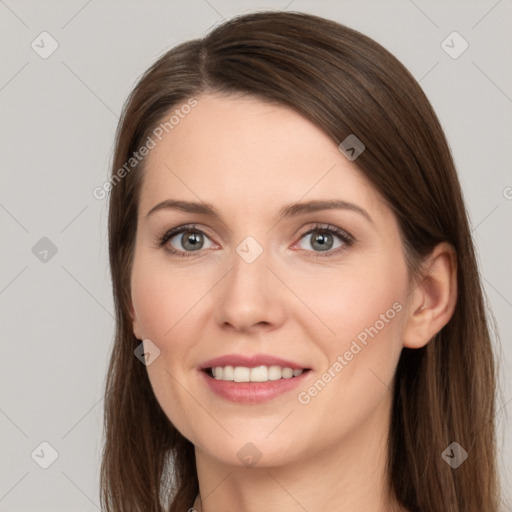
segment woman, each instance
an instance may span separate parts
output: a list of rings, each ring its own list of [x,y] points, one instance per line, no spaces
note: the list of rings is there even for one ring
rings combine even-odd
[[[116,311],[116,337],[107,379],[105,409],[106,440],[102,464],[102,499],[106,510],[245,510],[497,511],[498,495],[495,455],[495,369],[473,245],[454,163],[437,117],[416,81],[392,55],[366,36],[329,20],[301,13],[262,12],[231,19],[200,40],[189,41],[167,52],[142,77],[127,102],[118,131],[112,172],[109,223],[110,256]]]

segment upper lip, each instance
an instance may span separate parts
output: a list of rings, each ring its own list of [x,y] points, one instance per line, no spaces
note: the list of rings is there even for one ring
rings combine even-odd
[[[250,368],[260,366],[279,366],[283,368],[300,369],[308,368],[307,366],[275,356],[263,354],[256,354],[251,356],[235,354],[227,354],[204,362],[200,367],[201,371],[209,368],[231,366],[249,367]]]

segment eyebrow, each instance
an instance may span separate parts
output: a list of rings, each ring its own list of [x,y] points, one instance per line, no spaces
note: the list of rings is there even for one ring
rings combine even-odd
[[[352,203],[338,199],[327,199],[323,200],[315,200],[302,203],[295,203],[284,206],[279,210],[279,220],[303,214],[317,212],[325,210],[349,210],[360,214],[373,224],[373,221],[368,212],[364,209]],[[179,201],[175,199],[167,199],[152,207],[146,215],[146,219],[155,212],[162,210],[176,210],[188,213],[195,213],[212,217],[222,218],[215,207],[207,203],[198,203],[190,201]]]
[[[312,213],[320,211],[338,209],[353,211],[360,214],[366,218],[369,222],[373,223],[372,219],[366,210],[352,203],[343,200],[334,199],[330,200],[313,200],[306,202],[289,204],[281,208],[279,212],[279,220],[308,213]],[[170,209],[213,217],[222,218],[216,208],[207,203],[192,202],[179,200],[167,199],[154,206],[146,215],[146,219],[155,212],[162,210]]]

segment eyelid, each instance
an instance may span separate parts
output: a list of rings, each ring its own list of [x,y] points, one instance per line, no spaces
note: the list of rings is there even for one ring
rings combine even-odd
[[[315,223],[301,233],[299,239],[292,247],[301,242],[303,238],[315,232],[321,232],[328,233],[339,238],[343,245],[335,249],[331,249],[324,251],[313,251],[298,249],[302,251],[308,253],[314,257],[327,257],[337,255],[352,245],[355,241],[354,237],[344,229],[325,223]],[[173,249],[165,247],[168,241],[178,235],[182,234],[187,231],[191,231],[196,232],[210,239],[213,245],[217,245],[203,229],[194,224],[186,224],[177,226],[168,230],[157,238],[157,248],[163,248],[171,254],[185,257],[192,256],[196,253],[201,253],[204,249],[199,249],[196,251],[188,251]]]
[[[342,244],[340,247],[323,251],[314,251],[298,249],[308,254],[308,256],[316,258],[319,257],[332,257],[337,256],[355,243],[355,238],[350,233],[343,229],[333,225],[325,223],[315,223],[314,225],[301,234],[299,240],[295,245],[301,242],[304,237],[316,232],[322,232],[330,234],[339,238]]]
[[[178,250],[174,248],[170,249],[166,246],[169,240],[188,231],[197,232],[211,240],[213,245],[217,245],[204,230],[200,228],[195,224],[185,224],[177,226],[166,231],[161,235],[158,236],[156,246],[158,248],[163,248],[169,253],[174,255],[185,256],[194,255],[195,253],[199,253],[203,251],[203,248],[196,251],[190,251]]]

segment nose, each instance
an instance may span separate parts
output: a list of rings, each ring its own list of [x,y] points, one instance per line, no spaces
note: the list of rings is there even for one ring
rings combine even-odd
[[[285,302],[286,298],[285,288],[269,267],[270,261],[267,250],[263,251],[253,262],[250,258],[245,258],[243,253],[234,252],[232,260],[232,266],[218,288],[218,300],[216,308],[216,318],[218,323],[222,328],[249,333],[255,330],[263,329],[268,331],[278,328],[283,324],[286,314]]]

